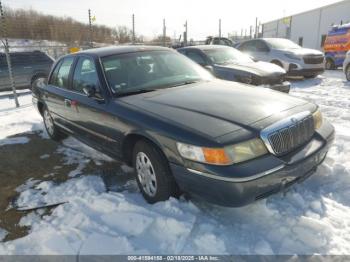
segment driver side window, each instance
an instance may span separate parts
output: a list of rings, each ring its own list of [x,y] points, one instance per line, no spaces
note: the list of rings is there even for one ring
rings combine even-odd
[[[95,65],[93,60],[89,58],[81,57],[79,59],[77,64],[75,70],[73,77],[73,83],[72,88],[73,90],[78,92],[83,93],[83,88],[87,86],[91,86],[96,87],[98,86],[98,76],[97,74]]]

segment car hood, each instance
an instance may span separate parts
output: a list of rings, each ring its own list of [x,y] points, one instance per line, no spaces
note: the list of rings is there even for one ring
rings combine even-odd
[[[285,50],[288,52],[292,54],[300,56],[309,55],[323,55],[323,53],[317,50],[304,48],[299,48],[301,49],[291,49]]]
[[[270,76],[283,75],[287,72],[282,68],[274,64],[265,62],[240,62],[238,63],[234,63],[226,65],[214,65],[219,69],[229,69],[243,71],[248,72],[252,74],[264,77]]]
[[[257,121],[261,120],[270,116],[307,103],[306,101],[283,94],[259,87],[255,87],[229,81],[217,80],[203,82],[146,93],[119,98],[124,102],[136,107],[141,111],[151,113],[163,119],[167,122],[213,138],[244,128],[250,131],[254,129],[252,124]]]

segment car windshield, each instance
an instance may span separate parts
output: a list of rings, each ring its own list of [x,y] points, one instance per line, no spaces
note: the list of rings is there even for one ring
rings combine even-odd
[[[117,95],[151,91],[158,89],[167,88],[191,83],[201,81],[209,80],[213,78],[210,73],[200,67],[189,59],[175,52],[169,51],[144,51],[119,55],[115,55],[102,58],[102,62],[107,80],[110,86]]]
[[[209,58],[214,64],[227,64],[241,62],[253,62],[253,60],[247,55],[233,48],[215,48],[217,49],[213,49],[203,50],[203,51]]]
[[[292,41],[287,39],[265,39],[265,40],[272,48],[277,49],[300,49],[301,47]]]

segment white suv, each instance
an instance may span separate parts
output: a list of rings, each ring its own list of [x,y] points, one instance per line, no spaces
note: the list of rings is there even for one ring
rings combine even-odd
[[[242,43],[236,48],[248,54],[257,60],[274,63],[285,69],[290,76],[302,76],[306,78],[312,78],[324,72],[324,54],[317,50],[303,48],[290,40],[279,38],[263,38],[259,39],[253,39]]]
[[[348,51],[346,55],[345,61],[344,61],[343,65],[343,69],[345,74],[348,81],[350,81],[350,51]]]

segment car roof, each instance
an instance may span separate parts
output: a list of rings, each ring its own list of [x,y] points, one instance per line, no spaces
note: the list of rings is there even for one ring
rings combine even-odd
[[[217,49],[230,48],[234,48],[230,46],[218,45],[197,45],[195,46],[191,46],[183,47],[176,50],[180,50],[195,49],[202,50],[202,51],[205,50]]]
[[[172,49],[164,47],[156,46],[141,46],[128,45],[124,46],[113,46],[98,48],[89,49],[77,52],[78,53],[76,53],[72,55],[85,54],[97,57],[103,57],[107,56],[120,54],[137,52],[150,51],[173,51]]]

